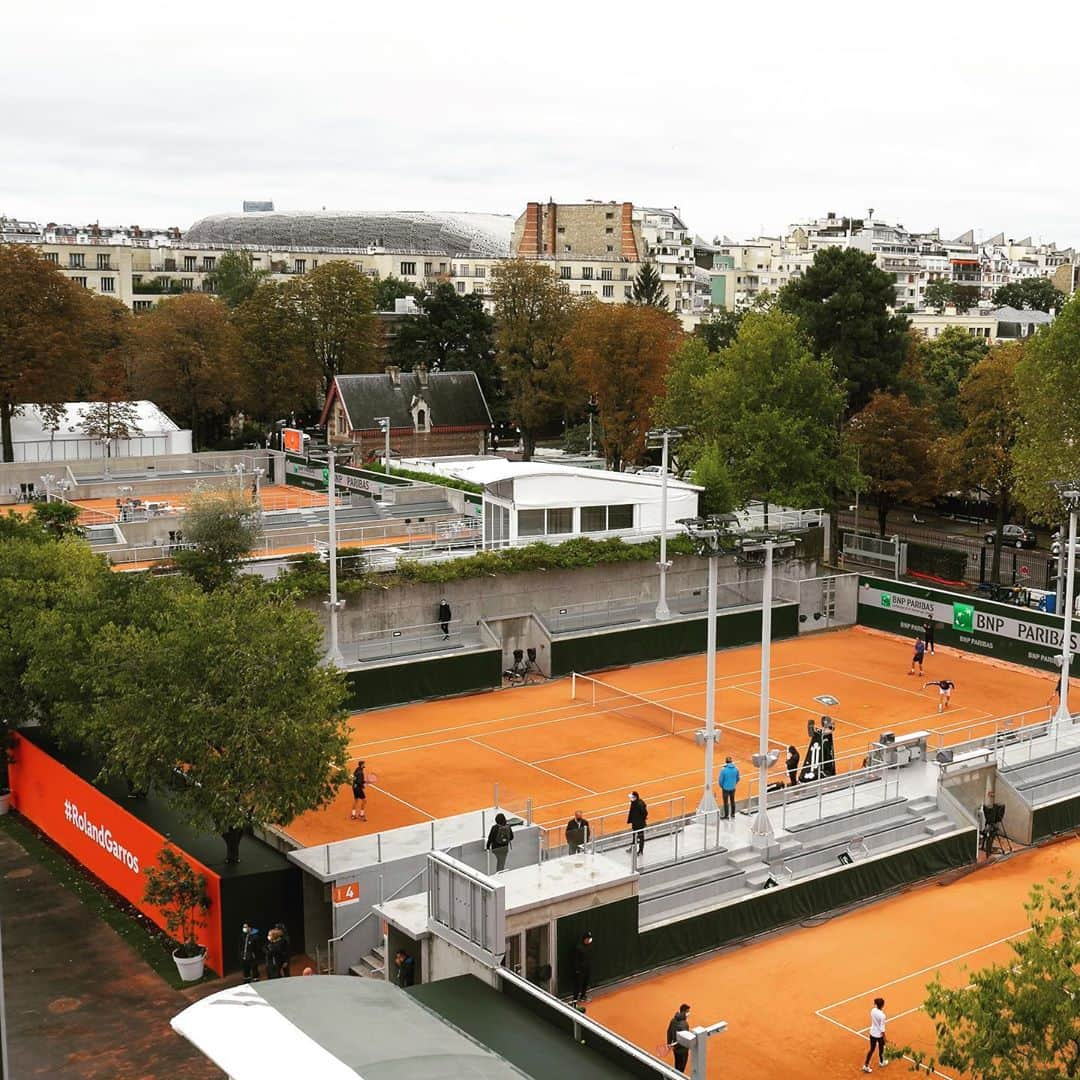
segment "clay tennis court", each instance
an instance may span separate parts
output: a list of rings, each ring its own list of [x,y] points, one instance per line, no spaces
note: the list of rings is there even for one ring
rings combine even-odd
[[[284,830],[302,845],[312,845],[492,806],[497,783],[500,805],[522,811],[530,798],[535,821],[551,825],[565,821],[578,807],[607,832],[624,821],[629,790],[637,790],[650,805],[652,822],[696,806],[701,791],[703,752],[693,741],[692,731],[702,726],[705,707],[705,657],[698,655],[604,672],[595,705],[590,684],[580,680],[581,701],[572,700],[570,679],[355,714],[351,719],[350,763],[361,757],[378,780],[370,785],[366,822],[350,821],[351,790],[345,785],[328,808],[299,817]],[[838,768],[859,768],[869,745],[882,732],[934,731],[930,746],[948,745],[992,732],[1001,717],[1024,713],[1027,723],[1045,719],[1053,686],[1052,677],[946,649],[926,658],[924,678],[908,675],[912,642],[875,631],[854,627],[773,643],[769,730],[776,745],[806,747],[808,721],[826,712],[835,719]],[[747,778],[751,771],[749,755],[757,747],[760,649],[755,646],[722,651],[717,658],[716,716],[723,727],[716,765],[730,752]],[[923,689],[923,681],[945,677],[957,683],[951,708],[939,716],[937,688]],[[674,711],[673,720],[660,710],[615,700],[620,689],[642,694]],[[829,694],[840,704],[825,707],[814,699]]]
[[[1046,847],[1033,849],[959,877],[917,886],[894,898],[696,960],[597,995],[587,1008],[590,1015],[651,1053],[658,1053],[669,1019],[683,1001],[692,1004],[691,1024],[727,1020],[730,1029],[711,1040],[709,1076],[818,1078],[827,1075],[861,1075],[872,998],[885,997],[888,1041],[933,1054],[934,1024],[921,1008],[926,986],[938,972],[949,986],[966,986],[969,972],[1010,959],[1009,941],[1023,934],[1028,924],[1023,906],[1032,883],[1080,871],[1080,840],[1073,838]],[[887,1072],[909,1076],[907,1062],[893,1061]],[[957,1076],[946,1068],[937,1075]]]

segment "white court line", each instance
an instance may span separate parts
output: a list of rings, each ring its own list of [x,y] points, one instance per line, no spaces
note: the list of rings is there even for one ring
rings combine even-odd
[[[668,732],[655,735],[601,746],[578,750],[573,752],[542,759],[537,759],[533,764],[546,764],[576,757],[583,757],[590,754],[602,752],[627,746],[631,746],[673,737],[673,733]]]
[[[600,794],[594,790],[524,760],[496,747],[489,747],[472,739],[464,740],[472,742],[477,746],[491,751],[509,759],[529,769],[533,769],[561,782],[577,788],[591,795]]]
[[[367,786],[372,788],[381,794],[415,811],[430,820],[439,820],[435,815],[401,798],[382,787],[369,782]]]
[[[842,1030],[856,1037],[865,1044],[865,1040],[866,1036],[845,1024],[831,1017],[823,1015],[819,1010],[816,1014],[822,1019],[833,1024]],[[943,1078],[943,1080],[957,1080],[953,1075],[941,1072],[936,1069],[932,1070],[933,1075]],[[914,1064],[914,1060],[906,1055],[904,1055],[903,1060],[908,1061]],[[888,1044],[886,1044],[886,1052],[888,1052]],[[923,1070],[927,1067],[923,1065]]]

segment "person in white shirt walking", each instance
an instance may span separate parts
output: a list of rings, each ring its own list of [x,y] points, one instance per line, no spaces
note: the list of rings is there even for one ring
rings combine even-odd
[[[878,1054],[879,1066],[884,1067],[889,1063],[885,1056],[886,1015],[884,1009],[885,1001],[882,997],[874,998],[874,1006],[870,1011],[869,1047],[862,1070],[865,1073],[873,1072],[870,1063],[876,1049]]]

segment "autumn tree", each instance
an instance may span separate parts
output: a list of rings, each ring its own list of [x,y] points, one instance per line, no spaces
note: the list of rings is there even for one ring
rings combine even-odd
[[[847,432],[848,445],[858,453],[860,472],[866,481],[866,490],[877,509],[880,535],[885,537],[888,513],[899,503],[920,503],[930,500],[939,493],[938,469],[933,455],[938,432],[931,408],[913,405],[906,395],[877,391],[864,408],[851,419]]]
[[[1022,310],[1026,309],[1047,312],[1051,310],[1060,311],[1066,300],[1065,295],[1055,287],[1050,279],[1042,277],[1024,279],[1020,281],[1001,286],[994,292],[993,303],[998,306],[1008,306]]]
[[[252,254],[246,250],[224,252],[217,259],[214,270],[207,276],[211,291],[223,299],[230,308],[235,308],[251,298],[268,272],[264,269],[255,268]]]
[[[539,434],[564,412],[573,387],[567,338],[574,320],[575,302],[559,283],[550,267],[526,260],[506,260],[493,269],[496,358],[501,376],[509,418],[521,429],[524,460],[530,460]]]
[[[582,306],[567,337],[575,377],[588,396],[595,399],[602,433],[601,444],[609,468],[620,472],[625,463],[635,461],[644,449],[653,403],[663,387],[667,368],[682,336],[681,327],[673,316],[657,307],[648,305],[612,305],[594,301]]]
[[[905,357],[908,322],[904,316],[891,313],[896,301],[895,278],[876,267],[873,256],[851,248],[830,247],[819,250],[807,271],[782,289],[778,301],[780,308],[797,318],[817,358],[830,357],[845,387],[850,412],[861,410],[875,391],[892,389]]]
[[[374,290],[370,279],[351,263],[334,259],[287,283],[284,293],[285,304],[295,321],[298,342],[307,360],[319,377],[323,398],[328,396],[334,378],[339,374],[371,372],[376,367],[378,330],[374,314]]]
[[[169,415],[186,421],[192,432],[193,447],[200,450],[210,432],[221,426],[230,409],[241,396],[241,373],[238,361],[239,339],[224,305],[207,294],[191,293],[165,300],[136,320],[137,355],[133,377],[137,397],[153,400]]]
[[[1080,480],[1080,310],[1080,293],[1067,303],[1053,323],[1027,342],[1015,373],[1022,422],[1014,453],[1018,496],[1028,510],[1044,521],[1054,521],[1060,513],[1060,502],[1054,483]]]
[[[972,368],[959,389],[958,407],[961,423],[958,433],[946,442],[946,457],[957,480],[965,488],[974,488],[984,493],[994,503],[996,519],[995,540],[990,581],[998,582],[999,578],[1003,524],[1009,519],[1015,483],[1012,452],[1022,423],[1016,380],[1016,370],[1023,354],[1024,344],[1015,343],[997,347],[986,355]]]
[[[655,263],[648,261],[643,263],[633,282],[632,289],[632,299],[635,304],[646,305],[663,309],[667,309],[669,304],[668,298],[665,294],[663,284]]]
[[[89,379],[92,355],[87,332],[90,325],[91,295],[47,263],[31,245],[0,244],[0,461],[14,461],[12,420],[22,404],[32,403],[48,407],[73,399]]]

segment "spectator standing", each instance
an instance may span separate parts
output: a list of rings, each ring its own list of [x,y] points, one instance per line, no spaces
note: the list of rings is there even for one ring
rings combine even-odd
[[[490,851],[496,860],[496,873],[500,873],[504,870],[513,839],[513,831],[504,813],[496,813],[495,822],[489,832],[486,843],[486,850]]]
[[[689,1048],[681,1045],[677,1040],[678,1031],[689,1031],[688,1015],[691,1009],[689,1004],[683,1003],[671,1019],[667,1028],[666,1039],[667,1044],[674,1052],[674,1066],[680,1073],[685,1073],[689,1056]]]
[[[257,981],[259,977],[259,960],[260,946],[257,929],[245,922],[242,927],[242,934],[240,946],[240,954],[242,970],[245,982]]]
[[[627,822],[631,827],[634,833],[634,838],[628,850],[633,851],[636,843],[637,854],[642,856],[645,842],[645,830],[648,817],[648,807],[637,791],[631,792]]]
[[[720,769],[719,781],[722,797],[722,819],[735,818],[735,793],[741,774],[730,755],[725,758],[725,765]]]
[[[288,975],[288,953],[284,935],[281,930],[276,927],[268,931],[266,950],[266,970],[268,979],[274,979]]]
[[[395,954],[394,959],[395,969],[394,978],[397,985],[403,988],[413,985],[415,980],[415,959],[404,950],[400,949]]]
[[[789,786],[796,786],[798,782],[798,772],[800,761],[800,757],[799,752],[795,745],[789,745],[788,752],[785,764],[789,779]]]
[[[874,1007],[870,1010],[869,1049],[866,1056],[862,1070],[866,1074],[872,1071],[870,1063],[876,1048],[878,1055],[879,1067],[885,1067],[888,1063],[885,1054],[886,1015],[884,1009],[885,1001],[882,997],[874,998]]]
[[[577,854],[589,840],[589,821],[583,816],[583,812],[579,809],[574,811],[574,816],[567,822],[565,833],[569,854]]]
[[[586,931],[575,948],[573,969],[574,973],[574,1002],[579,1004],[587,1001],[591,977],[591,952],[593,940],[591,932]]]
[[[452,611],[447,598],[443,597],[440,602],[438,609],[438,621],[441,627],[443,635],[443,639],[447,640],[449,636],[449,626],[452,616]]]
[[[919,635],[915,641],[911,667],[908,674],[912,675],[916,673],[916,666],[918,669],[918,673],[921,678],[923,671],[923,664],[926,646],[923,638]]]
[[[924,623],[924,638],[927,649],[931,655],[935,655],[935,624],[933,620],[929,620]]]

